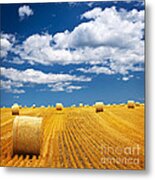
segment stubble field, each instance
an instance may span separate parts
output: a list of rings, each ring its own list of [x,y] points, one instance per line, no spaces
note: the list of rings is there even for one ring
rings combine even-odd
[[[123,106],[119,105],[111,106],[105,106],[104,112],[96,113],[95,108],[91,106],[87,107],[65,107],[61,112],[52,107],[37,107],[39,108],[24,107],[20,109],[20,115],[43,117],[42,130],[42,142],[40,156],[16,154],[12,155],[13,143],[12,133],[13,121],[15,117],[11,112],[11,108],[1,108],[1,152],[0,156],[1,160],[1,166],[31,167],[41,167],[64,168],[86,168],[109,169],[144,169],[144,105],[141,105],[132,109],[128,109],[126,104]]]

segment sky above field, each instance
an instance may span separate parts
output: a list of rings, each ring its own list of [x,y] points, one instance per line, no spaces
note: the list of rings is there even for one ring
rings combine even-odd
[[[53,105],[58,102],[60,102],[67,106],[80,103],[91,104],[97,101],[102,101],[105,103],[117,103],[126,102],[128,99],[143,102],[144,100],[144,9],[144,5],[143,1],[130,1],[126,2],[114,1],[115,2],[108,1],[106,2],[62,3],[26,4],[5,4],[1,5],[1,76],[1,106],[10,106],[16,102],[23,105],[31,105],[35,103],[37,105]]]

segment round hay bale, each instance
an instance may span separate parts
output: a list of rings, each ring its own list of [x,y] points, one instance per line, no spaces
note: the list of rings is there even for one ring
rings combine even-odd
[[[128,106],[128,108],[135,108],[135,102],[131,100],[129,100],[127,104]]]
[[[33,103],[32,108],[36,108],[36,105],[34,104]]]
[[[21,116],[16,116],[13,123],[13,154],[23,154],[38,155],[40,154],[41,144],[41,139],[42,135],[41,131],[42,119],[41,117]]]
[[[83,107],[83,103],[81,103],[80,102],[79,107]]]
[[[63,108],[63,107],[62,103],[57,103],[56,106],[56,110],[62,110]]]
[[[104,106],[103,102],[96,102],[95,104],[96,112],[103,112],[104,111],[104,107],[102,106]]]
[[[12,115],[19,115],[19,105],[18,104],[14,104],[12,107]]]
[[[140,106],[140,102],[135,102],[135,106]]]

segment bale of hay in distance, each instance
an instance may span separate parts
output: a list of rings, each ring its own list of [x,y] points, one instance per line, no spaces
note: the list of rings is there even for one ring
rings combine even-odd
[[[103,112],[104,111],[104,107],[102,106],[104,106],[103,102],[96,102],[95,104],[96,112]]]
[[[79,103],[79,107],[83,107],[83,103]]]
[[[42,118],[40,117],[22,116],[16,116],[13,123],[13,154],[23,154],[38,155],[40,154],[41,140],[42,134],[41,130],[42,122]]]
[[[33,103],[32,108],[36,108],[36,105],[34,104]]]
[[[18,104],[14,104],[12,107],[12,115],[19,115],[19,105]]]
[[[62,110],[63,108],[63,107],[62,103],[56,103],[56,110]]]
[[[140,102],[135,102],[135,106],[140,106]]]
[[[127,104],[128,108],[134,108],[135,106],[135,102],[131,100],[129,100]]]

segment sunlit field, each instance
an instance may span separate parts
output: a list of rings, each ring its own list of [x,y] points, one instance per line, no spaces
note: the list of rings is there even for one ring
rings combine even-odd
[[[144,105],[142,104],[133,108],[128,108],[126,104],[120,105],[104,105],[104,112],[96,112],[95,107],[94,106],[68,107],[64,107],[62,110],[58,110],[54,107],[22,107],[19,111],[19,116],[30,116],[41,117],[43,118],[42,125],[42,142],[39,156],[28,154],[13,154],[13,131],[12,133],[13,122],[16,115],[12,115],[12,111],[11,108],[1,108],[1,166],[31,167],[40,167],[63,168],[84,168],[107,169],[144,169]]]

